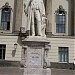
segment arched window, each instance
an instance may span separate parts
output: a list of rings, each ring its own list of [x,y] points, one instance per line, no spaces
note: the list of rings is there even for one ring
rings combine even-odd
[[[11,13],[11,9],[8,3],[6,3],[5,6],[3,6],[1,14],[1,24],[0,29],[3,30],[10,30],[10,19]]]
[[[65,31],[66,27],[65,29],[66,21],[66,14],[62,6],[60,5],[58,10],[56,12],[56,33],[65,33],[66,29]]]

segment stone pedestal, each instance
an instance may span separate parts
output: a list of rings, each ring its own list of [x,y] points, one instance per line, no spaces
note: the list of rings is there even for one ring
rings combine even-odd
[[[50,43],[47,40],[46,38],[43,37],[39,37],[39,36],[29,36],[29,37],[27,37],[26,39],[22,40],[24,45],[23,45],[23,47],[25,51],[24,75],[49,75],[46,73],[47,71],[46,69],[44,69],[44,66],[46,68],[47,65],[47,63],[45,59],[46,58],[46,54],[47,52],[45,52],[50,48],[48,48],[48,44]],[[46,51],[45,50],[46,50]],[[45,71],[44,71],[45,70]],[[45,73],[44,72],[45,72]]]

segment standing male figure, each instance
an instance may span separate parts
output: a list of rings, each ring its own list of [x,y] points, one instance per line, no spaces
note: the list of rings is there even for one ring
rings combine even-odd
[[[37,36],[42,36],[41,25],[41,17],[44,16],[45,16],[45,9],[44,5],[43,0],[29,0],[28,3],[28,4],[25,8],[25,12],[27,15],[28,20],[27,24],[28,22],[27,27],[27,31],[31,31],[33,33],[30,35],[35,36],[35,29],[36,31],[35,26],[37,29]],[[37,26],[33,25],[35,24],[35,20],[34,20],[36,17],[36,22]]]

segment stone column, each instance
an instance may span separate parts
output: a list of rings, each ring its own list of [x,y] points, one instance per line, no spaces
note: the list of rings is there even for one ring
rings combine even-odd
[[[75,28],[74,23],[74,17],[75,13],[74,15],[75,10],[74,5],[75,7],[74,2],[75,0],[71,0],[71,5],[68,6],[71,7],[71,27],[69,27],[69,31],[71,28],[71,35],[74,35],[75,33],[74,26]]]
[[[50,35],[52,32],[52,0],[47,0],[46,4],[47,2],[46,7],[46,12],[47,20],[46,31],[47,35]]]
[[[16,30],[13,31],[20,31],[20,28],[22,24],[22,16],[23,4],[23,0],[15,0],[15,7],[14,5],[15,11],[15,25],[14,29]]]

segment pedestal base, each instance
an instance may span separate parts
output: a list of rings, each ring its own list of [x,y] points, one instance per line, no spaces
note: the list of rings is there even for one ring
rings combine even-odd
[[[50,75],[50,73],[49,73],[50,71],[46,69],[43,69],[44,66],[44,64],[46,61],[45,61],[45,57],[47,56],[45,55],[45,46],[47,46],[49,43],[48,40],[45,38],[44,37],[39,37],[39,36],[30,36],[28,37],[25,40],[23,40],[24,46],[23,47],[25,49],[25,60],[26,62],[24,63],[26,68],[24,68],[24,75]],[[49,71],[49,72],[48,72]]]
[[[51,69],[47,68],[48,69],[38,68],[24,68],[24,75],[51,75]]]

